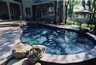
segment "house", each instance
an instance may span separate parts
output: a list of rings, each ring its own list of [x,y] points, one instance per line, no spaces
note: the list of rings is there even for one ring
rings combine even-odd
[[[55,23],[59,22],[60,20],[60,22],[64,21],[65,17],[65,0],[0,0],[0,18],[2,18],[6,19],[6,18],[11,20],[12,19],[29,19],[29,18],[33,20],[46,21],[55,21]]]
[[[21,10],[22,12],[21,7],[21,1],[19,0],[0,0],[0,18],[7,19],[18,19],[21,14]]]

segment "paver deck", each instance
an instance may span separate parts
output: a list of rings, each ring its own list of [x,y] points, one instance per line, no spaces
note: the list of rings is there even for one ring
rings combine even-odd
[[[4,28],[0,28],[0,65],[6,61],[7,61],[8,58],[9,60],[11,53],[11,51],[14,45],[18,43],[20,43],[20,36],[22,32],[23,31],[19,28],[21,27],[2,27]]]

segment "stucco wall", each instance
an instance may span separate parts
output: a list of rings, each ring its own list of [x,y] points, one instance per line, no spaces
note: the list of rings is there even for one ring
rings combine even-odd
[[[32,17],[33,13],[32,15],[32,5],[40,3],[51,2],[55,0],[22,0],[23,8],[24,17],[30,17],[28,18]],[[25,8],[30,8],[30,12],[31,14],[30,15],[26,15],[26,11]]]
[[[23,11],[24,17],[30,17],[28,18],[32,17],[32,7],[31,9],[32,5],[31,7],[32,3],[32,0],[22,0],[23,7]],[[26,15],[26,11],[25,8],[30,8],[30,12],[31,14],[30,15]]]
[[[23,7],[23,14],[24,16],[23,16],[24,18],[27,17],[27,18],[31,18],[34,15],[32,14],[33,12],[32,12],[32,5],[42,4],[42,3],[53,3],[54,4],[54,1],[62,1],[62,0],[22,0],[22,3],[19,2],[19,4],[22,4]],[[14,3],[18,3],[18,2],[15,1],[14,0],[2,0],[6,2],[13,3],[14,2]],[[30,8],[30,14],[28,15],[26,14],[26,8]],[[62,15],[63,16],[63,19],[65,15]],[[66,9],[63,8],[64,10],[63,11]],[[65,14],[65,12],[63,12]],[[1,0],[0,0],[1,1]],[[64,4],[64,3],[63,3]],[[64,6],[64,5],[63,5]]]

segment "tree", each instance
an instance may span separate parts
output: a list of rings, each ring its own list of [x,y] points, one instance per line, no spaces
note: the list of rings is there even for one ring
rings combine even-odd
[[[94,20],[96,13],[96,0],[93,0],[92,9],[92,14],[91,19],[93,23],[94,21]]]
[[[93,0],[92,7],[92,11],[91,20],[95,25],[94,31],[96,34],[96,0]]]
[[[80,0],[68,0],[68,5],[69,7],[68,12],[68,16],[71,17],[72,17],[74,13],[73,10],[74,6],[80,3]]]
[[[86,3],[85,0],[82,1],[82,6],[84,7],[84,11],[86,9],[85,5],[86,7]]]
[[[89,10],[90,12],[92,8],[92,6],[91,8],[92,0],[88,0],[87,3]]]
[[[71,17],[72,17],[73,11],[73,5],[72,0],[69,0],[69,5],[68,16]]]
[[[65,3],[65,25],[67,21],[67,20],[68,8],[68,6],[69,1],[67,2],[66,0]]]

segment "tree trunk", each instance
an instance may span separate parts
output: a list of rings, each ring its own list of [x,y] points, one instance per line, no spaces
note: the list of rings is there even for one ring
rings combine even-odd
[[[65,2],[65,25],[67,22],[67,12],[68,8],[67,10],[68,4],[69,3]]]
[[[96,32],[96,22],[95,24],[96,21],[95,21],[96,9],[96,3],[95,5],[96,0],[94,0],[93,3],[93,11],[94,9],[92,17],[92,23],[93,21],[95,25],[94,32],[95,34]]]

